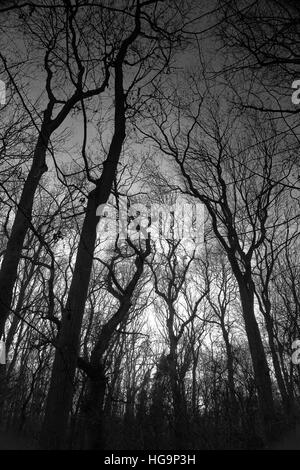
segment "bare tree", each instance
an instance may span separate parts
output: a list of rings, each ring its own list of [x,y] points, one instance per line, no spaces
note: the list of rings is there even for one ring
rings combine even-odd
[[[274,409],[271,382],[267,360],[255,314],[254,296],[255,292],[252,263],[255,252],[266,239],[270,208],[282,193],[290,173],[290,166],[286,166],[286,171],[278,172],[278,155],[282,152],[281,143],[276,136],[276,131],[271,124],[256,126],[256,118],[245,118],[230,109],[231,116],[222,112],[219,104],[212,105],[217,99],[208,93],[208,98],[198,90],[198,102],[188,105],[188,99],[177,97],[172,101],[165,97],[170,106],[168,111],[162,108],[162,96],[157,104],[162,114],[153,116],[156,137],[141,129],[145,136],[155,142],[160,151],[173,158],[182,176],[182,183],[171,186],[193,196],[204,204],[210,216],[214,234],[227,256],[239,287],[243,316],[253,364],[265,433],[270,436],[274,415]],[[210,107],[204,106],[210,97]],[[186,114],[182,113],[183,106],[187,109]],[[226,113],[230,112],[224,103]],[[246,132],[244,124],[249,127]]]

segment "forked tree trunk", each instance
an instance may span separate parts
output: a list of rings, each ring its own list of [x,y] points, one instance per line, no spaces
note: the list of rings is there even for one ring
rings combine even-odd
[[[104,400],[106,389],[107,379],[103,365],[103,359],[117,328],[122,322],[126,324],[130,312],[132,297],[135,291],[137,285],[143,273],[145,261],[151,250],[150,237],[146,242],[146,250],[138,252],[135,262],[136,269],[119,299],[120,303],[119,307],[109,320],[103,326],[91,354],[90,362],[86,364],[84,369],[88,376],[87,391],[87,397],[85,405],[85,435],[86,433],[85,446],[86,449],[101,449],[105,448],[105,434],[103,418],[104,414],[103,410]]]
[[[73,384],[78,357],[79,341],[83,312],[85,306],[93,260],[93,256],[96,234],[96,227],[98,218],[96,216],[96,202],[93,192],[89,197],[75,264],[73,276],[66,305],[64,311],[58,338],[49,391],[47,400],[44,424],[41,437],[41,444],[42,448],[58,449],[66,447],[66,426],[72,402],[73,392]]]
[[[66,447],[66,442],[69,412],[71,408],[74,389],[74,380],[78,358],[81,328],[87,296],[93,261],[97,223],[99,218],[96,214],[97,207],[106,203],[110,195],[125,138],[126,117],[125,112],[125,97],[123,79],[123,63],[129,46],[133,43],[140,33],[140,11],[138,3],[136,15],[135,29],[121,45],[115,61],[115,78],[114,82],[115,98],[114,132],[106,161],[104,162],[101,177],[96,183],[96,188],[89,194],[87,207],[80,238],[73,275],[66,305],[63,312],[61,324],[52,372],[40,442],[40,446],[44,449],[61,449]]]
[[[89,194],[87,207],[80,238],[73,275],[68,297],[62,318],[61,327],[59,333],[46,407],[44,422],[41,437],[41,446],[46,449],[64,448],[66,444],[66,436],[69,412],[71,408],[74,389],[73,384],[78,359],[80,335],[84,311],[89,285],[93,261],[93,257],[96,238],[96,230],[99,217],[95,214],[97,207],[108,200],[116,169],[118,160],[112,160],[110,167],[106,164],[96,189]],[[120,134],[116,133],[113,139],[111,148],[118,151],[118,155],[120,155],[122,144],[125,137],[125,132]]]

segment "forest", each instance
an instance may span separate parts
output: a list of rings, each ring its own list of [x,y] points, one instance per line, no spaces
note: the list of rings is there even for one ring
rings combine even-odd
[[[300,267],[299,263],[300,129],[300,2],[294,0],[1,0],[0,11],[0,448],[24,448],[48,450],[244,450],[267,449],[300,424]]]

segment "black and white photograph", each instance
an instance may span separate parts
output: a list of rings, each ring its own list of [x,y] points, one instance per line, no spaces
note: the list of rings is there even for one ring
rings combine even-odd
[[[207,451],[300,451],[300,0],[0,0],[0,451],[99,451],[98,464],[134,467],[153,465],[198,465]]]

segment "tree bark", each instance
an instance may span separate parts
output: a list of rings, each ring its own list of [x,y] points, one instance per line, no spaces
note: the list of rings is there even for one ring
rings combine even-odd
[[[73,391],[73,382],[77,365],[81,327],[91,274],[98,219],[96,212],[97,207],[108,200],[117,165],[117,160],[112,167],[106,164],[97,187],[89,194],[87,207],[80,238],[72,280],[65,309],[64,308],[52,372],[50,386],[47,401],[44,422],[41,437],[41,444],[43,448],[57,449],[65,447],[68,418],[72,403]],[[121,134],[115,134],[112,144],[113,150],[117,145],[118,154],[120,154],[122,144],[125,137],[125,132]]]
[[[79,244],[73,276],[67,301],[63,314],[57,345],[45,413],[44,425],[42,431],[41,442],[42,448],[65,448],[66,442],[66,426],[72,401],[73,393],[73,382],[77,363],[81,325],[88,290],[89,282],[93,259],[93,254],[96,236],[96,229],[97,223],[95,194],[93,191],[89,196],[86,212]],[[64,426],[63,430],[60,428]]]
[[[81,233],[74,270],[66,306],[63,312],[61,324],[52,372],[40,442],[41,447],[45,449],[61,449],[66,447],[66,441],[69,413],[72,405],[73,391],[73,384],[78,358],[81,328],[87,296],[92,267],[98,217],[96,213],[97,207],[106,203],[110,195],[125,137],[126,120],[125,111],[125,96],[123,80],[123,65],[127,52],[128,47],[133,43],[140,33],[140,8],[138,3],[135,20],[135,27],[131,34],[121,44],[115,63],[115,78],[114,83],[115,101],[114,132],[106,161],[104,162],[101,176],[96,183],[96,188],[88,195],[88,203]]]
[[[43,173],[47,171],[46,158],[46,151],[48,146],[50,135],[49,125],[45,123],[46,119],[41,129],[35,149],[32,165],[25,183],[19,202],[17,211],[10,235],[3,258],[0,271],[0,338],[3,335],[6,321],[11,311],[11,306],[13,294],[13,290],[17,276],[17,272],[26,234],[30,226],[32,215],[33,204],[35,193]]]
[[[277,353],[274,339],[273,324],[270,312],[271,305],[270,307],[269,303],[265,310],[264,308],[262,311],[265,319],[265,323],[268,336],[269,343],[275,375],[279,390],[282,399],[282,403],[285,409],[288,417],[292,412],[293,407],[292,402],[293,401],[289,395],[286,388],[283,376],[281,369],[280,362]]]
[[[267,360],[257,322],[255,317],[254,306],[254,289],[251,285],[251,282],[247,282],[238,275],[238,280],[241,301],[242,305],[243,315],[248,342],[253,365],[255,380],[257,388],[259,405],[263,428],[263,439],[269,439],[273,437],[273,426],[275,414],[273,399],[271,382]]]
[[[91,372],[89,375],[87,385],[87,397],[84,404],[85,422],[85,449],[90,450],[105,449],[105,435],[103,423],[104,412],[103,410],[107,379],[106,379],[102,364],[97,359],[91,365]]]

